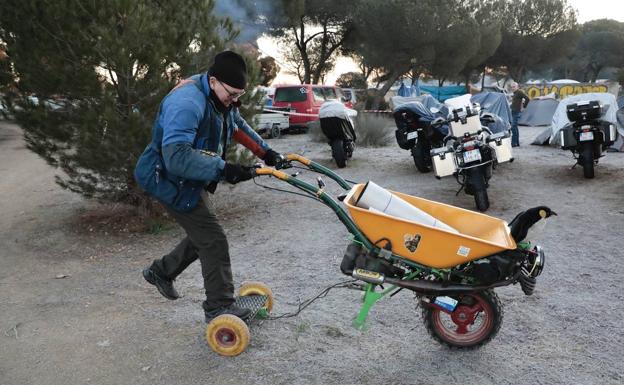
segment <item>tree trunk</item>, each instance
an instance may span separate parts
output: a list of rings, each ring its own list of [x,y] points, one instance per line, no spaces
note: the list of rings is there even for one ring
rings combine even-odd
[[[482,92],[485,84],[486,69],[486,66],[484,65],[483,67],[481,83],[481,90]]]
[[[593,67],[592,70],[591,83],[595,83],[601,70],[602,70],[602,67]]]
[[[373,102],[371,109],[375,110],[379,109],[382,100],[388,91],[397,80],[401,76],[403,72],[399,70],[394,70],[391,74],[381,90],[378,90]]]

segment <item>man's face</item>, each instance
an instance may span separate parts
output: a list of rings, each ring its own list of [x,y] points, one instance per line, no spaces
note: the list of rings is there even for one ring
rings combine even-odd
[[[209,77],[210,86],[213,91],[224,106],[229,107],[232,103],[237,101],[245,92],[245,90],[232,87],[226,84],[219,80],[215,77]]]
[[[513,91],[519,90],[518,89],[518,85],[516,84],[512,84],[511,88],[512,90]]]

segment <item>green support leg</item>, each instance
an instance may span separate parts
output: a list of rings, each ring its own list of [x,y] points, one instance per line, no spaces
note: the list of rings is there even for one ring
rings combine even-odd
[[[366,320],[371,307],[376,302],[384,295],[381,293],[375,292],[375,285],[369,283],[367,284],[362,307],[358,315],[353,319],[352,325],[357,329],[361,331],[365,331],[367,327],[366,324]]]

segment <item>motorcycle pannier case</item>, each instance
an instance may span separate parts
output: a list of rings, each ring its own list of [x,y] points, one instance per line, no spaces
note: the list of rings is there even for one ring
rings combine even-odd
[[[437,178],[439,178],[451,175],[457,170],[457,167],[455,157],[453,150],[446,147],[432,149],[430,153],[431,155],[434,173]]]
[[[562,149],[569,149],[573,148],[577,146],[577,141],[575,135],[575,131],[574,127],[570,126],[566,126],[559,131],[561,146]]]
[[[617,138],[618,133],[617,132],[616,126],[612,123],[603,121],[600,128],[603,133],[604,143],[604,144],[609,146],[613,144]]]
[[[585,102],[580,102],[566,106],[566,111],[568,119],[572,122],[583,122],[591,120],[599,119],[601,115],[602,110],[599,101],[583,101]]]
[[[491,135],[488,139],[488,145],[494,150],[496,159],[498,163],[510,162],[513,158],[512,153],[511,139],[506,132],[501,132],[496,134]]]

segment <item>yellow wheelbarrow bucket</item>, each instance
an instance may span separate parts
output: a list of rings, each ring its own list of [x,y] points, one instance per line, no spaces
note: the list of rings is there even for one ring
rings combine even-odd
[[[364,184],[356,184],[349,192],[343,201],[357,227],[371,242],[378,242],[377,246],[385,246],[384,238],[391,242],[392,252],[404,258],[422,265],[437,268],[449,268],[503,251],[517,249],[506,221],[483,214],[397,192],[391,192],[414,206],[457,230],[457,233],[388,215],[381,212],[364,209],[355,205],[364,188]]]

